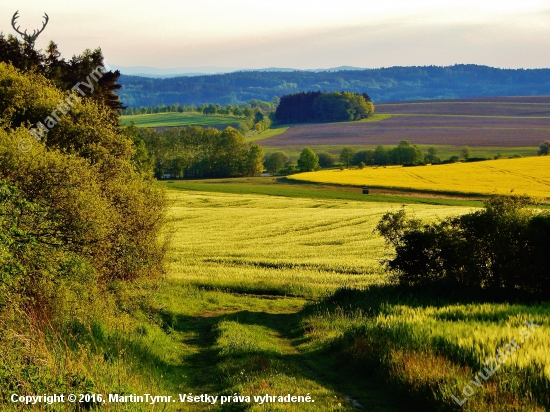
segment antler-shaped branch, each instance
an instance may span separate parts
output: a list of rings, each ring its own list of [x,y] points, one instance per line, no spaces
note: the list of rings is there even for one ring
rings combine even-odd
[[[18,11],[17,10],[12,19],[12,26],[18,34],[20,34],[25,41],[30,44],[33,44],[39,35],[42,33],[49,21],[49,17],[46,12],[44,16],[45,20],[42,28],[38,30],[34,30],[32,35],[27,34],[27,29],[23,34],[19,29],[20,26],[16,27],[16,25],[15,27],[16,21],[19,17],[18,15]]]
[[[18,11],[16,11],[12,18],[12,26],[17,33],[21,35],[21,36],[25,38],[26,36],[26,30],[25,33],[21,33],[19,30],[19,27],[21,26],[15,27],[16,21],[19,16],[18,15]]]

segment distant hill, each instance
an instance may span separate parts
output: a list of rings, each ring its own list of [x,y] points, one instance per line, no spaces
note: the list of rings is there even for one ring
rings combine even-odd
[[[109,67],[113,70],[119,70],[123,75],[144,77],[149,78],[167,78],[187,76],[196,76],[227,73],[234,72],[238,70],[242,70],[242,68],[230,67],[207,66],[197,67],[186,67],[164,68],[159,68],[147,66],[121,66],[113,64]]]
[[[208,66],[198,67],[159,68],[147,66],[121,66],[113,64],[109,67],[113,70],[119,70],[123,75],[144,77],[149,78],[156,78],[160,79],[178,77],[189,77],[205,75],[230,73],[238,71],[251,71],[274,72],[288,72],[301,71],[294,68],[284,68],[274,67],[259,69],[251,69],[231,67]],[[354,70],[366,70],[363,68],[348,66],[342,66],[338,67],[325,69],[309,69],[304,71],[318,72],[329,71]]]
[[[375,103],[412,100],[470,98],[474,97],[550,95],[550,69],[503,69],[474,65],[455,65],[446,67],[431,66],[419,67],[396,67],[376,69],[360,69],[343,67],[347,70],[330,69],[323,71],[287,71],[291,69],[272,69],[268,71],[240,71],[231,73],[159,79],[125,75],[121,75],[119,82],[124,86],[119,93],[125,105],[132,107],[179,104],[184,105],[211,103],[224,105],[240,103],[255,99],[271,101],[273,97],[301,91],[315,90],[326,91],[349,91],[368,94]]]

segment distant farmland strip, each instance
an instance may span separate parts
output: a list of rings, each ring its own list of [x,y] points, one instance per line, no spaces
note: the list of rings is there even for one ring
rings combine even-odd
[[[242,118],[226,116],[209,116],[196,113],[160,113],[156,114],[130,115],[121,117],[121,125],[128,125],[132,122],[139,127],[174,127],[195,125],[202,126],[220,127],[221,126],[236,126],[245,120]]]
[[[415,144],[487,146],[504,147],[527,146],[537,146],[542,141],[550,139],[550,119],[516,119],[494,118],[450,117],[426,116],[393,116],[386,120],[374,123],[318,124],[299,125],[290,128],[284,133],[274,137],[262,140],[262,145],[271,146],[347,145],[385,145],[394,144],[401,140],[408,140]]]
[[[449,115],[488,116],[521,117],[530,117],[535,116],[546,117],[550,117],[550,103],[519,103],[503,102],[499,103],[495,102],[479,102],[475,103],[469,102],[444,102],[442,103],[411,103],[389,104],[382,104],[376,105],[377,113],[400,114],[426,114]]]
[[[550,140],[550,97],[546,96],[539,97],[492,98],[483,100],[411,102],[376,105],[377,114],[390,117],[378,122],[359,122],[297,125],[290,128],[283,134],[262,140],[262,145],[269,147],[300,146],[352,145],[356,146],[391,145],[401,140],[408,140],[415,144],[485,147],[489,146],[498,147],[537,147],[541,141]]]

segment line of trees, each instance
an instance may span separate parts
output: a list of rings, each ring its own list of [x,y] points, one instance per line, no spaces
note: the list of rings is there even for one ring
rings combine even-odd
[[[461,156],[453,156],[446,160],[441,160],[435,147],[429,147],[426,154],[417,145],[411,145],[409,141],[402,140],[395,148],[386,148],[380,145],[373,150],[364,150],[356,151],[351,147],[343,147],[338,157],[326,151],[315,153],[306,147],[302,152],[297,167],[291,163],[291,159],[286,153],[281,151],[275,152],[266,157],[264,164],[267,171],[274,174],[289,174],[304,171],[311,171],[326,168],[334,167],[338,159],[341,167],[357,166],[361,168],[368,166],[378,166],[395,165],[412,166],[432,164],[454,163],[460,161],[461,157],[466,161],[489,160],[485,158],[471,158],[471,149],[466,146],[461,149]],[[311,153],[315,154],[314,158]]]
[[[246,144],[242,133],[232,127],[228,127],[223,131],[213,128],[204,128],[197,126],[175,128],[159,131],[153,129],[139,128],[132,125],[125,128],[125,133],[132,138],[137,149],[135,160],[143,172],[152,171],[156,178],[172,177],[177,178],[235,177],[259,175],[263,170],[263,148],[255,143]]]
[[[123,114],[128,115],[151,114],[162,113],[197,113],[212,116],[234,116],[240,119],[237,127],[242,134],[251,133],[260,133],[266,130],[271,126],[273,118],[274,103],[266,102],[252,99],[248,104],[242,106],[234,105],[223,106],[210,104],[197,107],[191,106],[180,106],[178,103],[170,106],[158,106],[135,108],[128,108],[123,111]],[[244,117],[245,121],[241,121]]]
[[[275,110],[279,102],[279,98],[275,97],[272,101],[268,102],[255,99],[251,99],[248,103],[238,105],[229,104],[222,106],[219,104],[205,104],[197,106],[191,105],[181,105],[177,103],[170,105],[155,105],[147,107],[143,106],[139,107],[129,107],[122,111],[123,115],[155,114],[158,113],[190,113],[194,112],[209,115],[215,115],[232,116],[252,118],[258,111],[267,112]]]
[[[374,106],[366,93],[360,94],[349,92],[330,92],[310,91],[286,95],[282,96],[275,112],[275,119],[281,123],[299,123],[316,121],[323,122],[347,121],[360,120],[374,115]]]
[[[392,165],[415,166],[429,164],[437,164],[454,163],[459,162],[461,158],[465,161],[472,161],[489,160],[486,158],[473,158],[471,149],[465,145],[460,151],[461,156],[455,155],[443,160],[438,155],[438,150],[434,147],[427,148],[427,153],[423,153],[422,149],[406,140],[402,140],[395,148],[386,148],[380,145],[374,149],[357,151],[350,147],[344,147],[340,154],[340,160],[341,164],[347,167],[353,166],[383,166]],[[329,167],[335,162],[329,158],[328,153],[324,155],[327,161],[321,163],[321,167]]]
[[[284,151],[278,151],[271,154],[264,159],[264,166],[266,171],[273,174],[287,175],[299,172],[308,172],[318,170],[321,168],[320,161],[320,156],[311,149],[307,147],[302,150],[302,151],[297,161],[297,165],[293,164],[289,156]]]
[[[342,164],[347,167],[354,165],[376,165],[380,166],[393,165],[417,165],[424,164],[429,159],[435,162],[437,152],[435,148],[429,148],[427,156],[417,145],[411,145],[409,141],[403,140],[395,147],[390,149],[380,145],[373,150],[364,150],[356,152],[353,148],[348,147],[344,147],[340,154],[340,160]],[[437,158],[437,164],[441,161]]]

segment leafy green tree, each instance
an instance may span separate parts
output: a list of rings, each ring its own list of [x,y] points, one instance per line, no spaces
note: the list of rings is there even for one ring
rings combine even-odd
[[[243,176],[256,176],[262,173],[264,169],[263,163],[264,151],[262,147],[252,141],[247,147],[244,162],[244,167],[241,172]]]
[[[214,104],[210,104],[203,109],[203,114],[207,115],[211,115],[216,114],[217,111],[216,106],[212,105]]]
[[[8,63],[25,72],[35,72],[41,74],[53,82],[61,90],[68,91],[81,82],[95,77],[98,81],[94,81],[94,90],[87,90],[81,97],[86,100],[92,99],[110,109],[110,119],[113,123],[118,121],[117,117],[124,108],[120,100],[118,92],[122,86],[117,83],[120,76],[119,71],[99,73],[96,68],[104,66],[104,59],[101,49],[91,50],[87,49],[82,54],[73,56],[70,61],[65,61],[58,50],[57,44],[50,42],[46,49],[45,54],[34,49],[34,46],[24,42],[20,42],[17,38],[10,36],[6,39],[0,32],[0,62]]]
[[[310,148],[306,147],[302,151],[298,160],[298,166],[301,172],[309,172],[317,170],[319,167],[319,158]]]
[[[294,174],[298,172],[298,170],[296,166],[290,163],[287,163],[284,168],[280,173],[284,175],[289,175]]]
[[[432,147],[430,147],[427,152],[428,152],[424,159],[425,162],[431,164],[437,164],[441,163],[441,160],[437,154],[438,152],[436,148]]]
[[[550,154],[550,141],[544,141],[546,142],[542,142],[539,147],[538,155],[546,155]]]
[[[384,148],[384,147],[380,145],[375,148],[374,155],[374,164],[381,166],[384,166],[390,164],[390,155],[389,151]]]
[[[393,164],[410,165],[417,165],[423,162],[424,158],[424,155],[420,148],[416,146],[412,146],[407,140],[402,140],[397,147],[391,150],[390,155],[391,161]]]
[[[283,152],[279,151],[275,152],[268,156],[265,163],[266,169],[269,173],[275,174],[282,170],[289,161],[289,157]]]
[[[325,152],[321,152],[317,154],[319,158],[319,165],[324,168],[333,166],[335,162],[335,158],[334,157],[331,153]]]
[[[356,153],[353,160],[353,164],[358,164],[362,162],[366,165],[375,165],[374,152],[373,150],[363,150]]]
[[[463,146],[461,150],[461,155],[463,159],[467,161],[472,155],[472,151],[471,150],[468,146]]]
[[[352,148],[348,147],[344,147],[341,152],[340,155],[340,160],[347,168],[351,165],[353,161],[355,156],[355,152]]]

